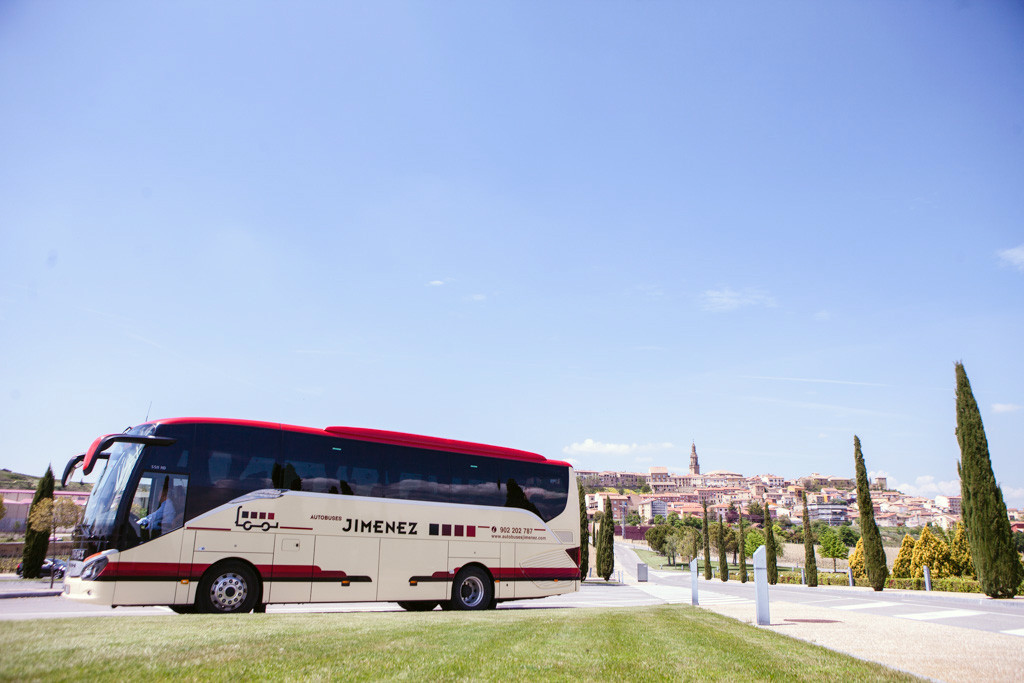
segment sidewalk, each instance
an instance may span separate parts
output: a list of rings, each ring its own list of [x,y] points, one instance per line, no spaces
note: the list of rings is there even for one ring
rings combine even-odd
[[[22,579],[13,574],[0,574],[0,599],[13,598],[56,596],[62,594],[63,580],[55,580],[51,589],[49,578],[41,579]]]
[[[891,668],[939,681],[1018,681],[1024,669],[1024,642],[1017,636],[886,616],[861,613],[827,607],[788,602],[770,597],[770,626],[758,626],[865,660],[880,663]],[[753,603],[724,602],[719,604],[701,604],[701,608],[753,625],[756,619]],[[924,597],[920,591],[885,590],[895,600]],[[979,594],[944,594],[945,597],[959,597],[976,602],[999,603]],[[701,577],[698,590],[703,594],[713,594],[717,580],[707,581]],[[849,591],[852,597],[871,588],[824,587]],[[624,581],[631,585],[643,586],[626,570]]]

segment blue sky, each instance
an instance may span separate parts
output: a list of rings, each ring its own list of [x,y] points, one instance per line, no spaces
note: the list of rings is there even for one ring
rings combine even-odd
[[[705,470],[851,475],[853,434],[861,437],[868,467],[915,493],[957,492],[953,363],[963,360],[981,406],[996,472],[1011,505],[1024,505],[1024,8],[1021,2],[622,3],[7,3],[0,15],[0,466],[34,474],[83,450],[95,436],[155,417],[215,415],[319,426],[342,424],[423,433],[534,450],[591,469],[685,468],[694,441]]]

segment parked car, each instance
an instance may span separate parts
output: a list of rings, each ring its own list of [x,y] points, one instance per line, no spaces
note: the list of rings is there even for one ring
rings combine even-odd
[[[62,579],[67,571],[67,565],[64,561],[57,559],[46,558],[43,562],[39,572],[39,577],[49,577],[53,573],[53,579]],[[23,563],[19,563],[16,568],[16,573],[20,578],[23,573]]]

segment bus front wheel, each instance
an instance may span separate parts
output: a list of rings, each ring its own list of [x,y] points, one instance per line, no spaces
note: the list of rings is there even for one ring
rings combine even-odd
[[[259,599],[260,588],[255,572],[248,566],[241,562],[231,561],[214,566],[204,574],[199,586],[197,598],[198,611],[204,613],[246,613],[252,611]]]
[[[487,573],[480,568],[470,566],[460,571],[453,583],[452,598],[449,609],[460,610],[479,610],[491,608],[493,601],[493,583]]]

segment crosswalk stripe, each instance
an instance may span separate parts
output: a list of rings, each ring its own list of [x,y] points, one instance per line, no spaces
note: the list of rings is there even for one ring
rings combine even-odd
[[[890,607],[899,603],[888,601],[870,601],[872,602],[858,603],[848,605],[832,606],[834,609],[847,610],[869,609],[877,607]]]
[[[894,615],[901,618],[917,620],[930,620],[952,618],[956,618],[979,615],[984,613],[979,611],[960,609],[949,609],[930,612],[910,614]]]

